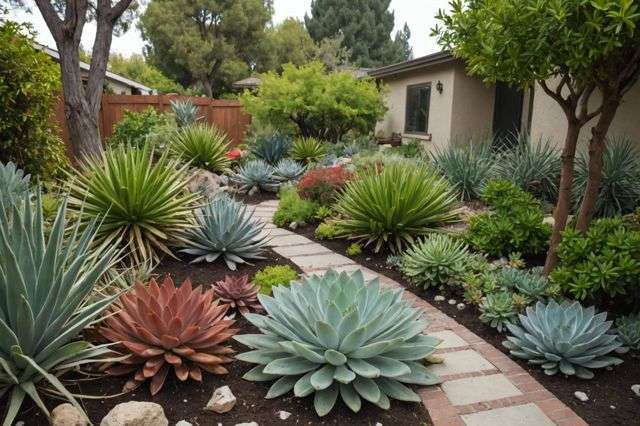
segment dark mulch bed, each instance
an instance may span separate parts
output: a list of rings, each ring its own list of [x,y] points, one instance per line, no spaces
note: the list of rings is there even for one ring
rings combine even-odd
[[[640,399],[635,396],[630,388],[634,384],[640,384],[640,358],[628,354],[621,356],[625,363],[612,370],[596,370],[596,376],[589,381],[576,378],[567,378],[561,375],[547,376],[539,369],[521,360],[514,359],[544,386],[591,425],[621,425],[638,424],[635,420],[640,412]],[[370,269],[383,274],[415,292],[436,307],[472,331],[503,352],[508,354],[508,350],[501,345],[505,337],[478,319],[480,313],[475,306],[468,305],[463,311],[459,311],[455,305],[449,305],[448,300],[453,298],[463,303],[462,292],[450,290],[447,294],[433,290],[421,291],[412,288],[399,271],[389,268],[386,264],[388,253],[375,254],[365,249],[362,255],[351,257],[358,263]],[[293,230],[343,255],[351,242],[344,240],[317,240],[314,235],[315,226],[307,226]],[[589,401],[583,403],[574,396],[575,391],[585,392],[589,397]],[[541,265],[545,259],[539,258],[526,259],[529,265],[534,266]],[[439,294],[445,296],[447,301],[435,302],[433,297]]]
[[[107,397],[96,400],[85,399],[81,402],[95,425],[118,403],[130,401],[151,401],[162,405],[171,425],[181,420],[186,420],[196,425],[234,425],[238,423],[255,421],[262,426],[285,424],[316,425],[374,425],[379,422],[386,426],[390,425],[413,426],[432,425],[423,405],[393,401],[390,410],[385,411],[363,401],[363,407],[359,414],[352,413],[340,400],[329,415],[319,419],[313,408],[313,397],[297,398],[290,394],[284,397],[268,400],[264,398],[271,384],[243,381],[242,376],[255,365],[239,361],[227,365],[229,375],[219,376],[205,373],[202,385],[196,382],[179,382],[171,372],[160,394],[151,397],[146,384],[129,394],[111,398],[107,396],[119,394],[127,378],[105,377],[81,383],[73,382],[68,385],[73,393]],[[222,263],[193,265],[173,259],[165,259],[154,272],[162,275],[169,272],[178,284],[188,277],[196,284],[207,284],[223,279],[225,274],[231,273]],[[229,386],[239,401],[231,412],[221,415],[203,410],[214,389],[225,385]],[[25,402],[18,420],[24,421],[27,426],[44,426],[49,424],[45,416],[30,402]],[[241,266],[237,272],[252,275],[264,266],[276,264],[290,264],[300,271],[294,264],[270,250],[267,259],[258,262],[253,266]],[[241,318],[238,323],[243,333],[259,333],[257,329]],[[286,421],[279,420],[278,413],[281,409],[293,413]],[[242,345],[232,340],[231,345],[238,353],[248,349]],[[51,408],[62,402],[46,399],[47,405]],[[0,407],[4,406],[5,401],[0,400]]]
[[[255,194],[251,195],[239,193],[234,193],[234,198],[246,204],[254,205],[260,203],[264,201],[273,200],[277,199],[277,194],[272,192],[260,191]]]

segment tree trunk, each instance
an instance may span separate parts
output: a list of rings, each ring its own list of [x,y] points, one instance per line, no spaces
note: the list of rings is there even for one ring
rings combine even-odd
[[[589,144],[588,178],[587,183],[577,218],[576,229],[582,233],[586,232],[591,221],[600,192],[600,188],[602,173],[604,148],[606,143],[606,136],[620,104],[620,100],[617,94],[611,93],[603,92],[603,107],[602,112],[596,124],[592,129],[592,135]]]
[[[554,212],[554,225],[551,240],[544,267],[544,272],[547,276],[554,269],[558,261],[557,248],[561,240],[561,233],[565,229],[571,208],[573,175],[575,154],[580,131],[582,126],[577,120],[569,120],[565,141],[561,157],[562,159],[562,165],[557,203]]]

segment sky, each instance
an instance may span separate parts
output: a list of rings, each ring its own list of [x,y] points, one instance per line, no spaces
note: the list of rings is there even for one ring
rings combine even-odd
[[[429,37],[430,30],[436,22],[433,18],[439,8],[446,8],[448,0],[392,0],[390,9],[394,11],[396,28],[394,32],[403,27],[405,22],[409,25],[411,32],[411,43],[415,57],[417,57],[436,52],[440,50],[433,38]],[[42,44],[55,48],[55,43],[42,17],[32,0],[27,0],[27,4],[32,8],[32,14],[21,10],[10,11],[11,19],[23,22],[30,22],[38,33],[38,41]],[[274,0],[275,9],[274,22],[278,23],[288,17],[295,17],[302,20],[310,8],[311,0]],[[112,51],[129,56],[135,53],[142,53],[143,43],[138,29],[134,27],[120,37],[113,36]],[[95,35],[95,24],[91,23],[85,26],[82,40],[82,44],[85,49],[90,49]]]

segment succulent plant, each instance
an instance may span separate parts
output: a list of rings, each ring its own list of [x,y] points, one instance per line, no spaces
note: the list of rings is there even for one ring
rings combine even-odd
[[[402,266],[401,270],[412,282],[425,288],[445,285],[460,277],[464,273],[467,261],[470,257],[466,244],[461,240],[453,238],[444,234],[433,234],[409,247],[402,257]]]
[[[216,282],[212,287],[215,295],[220,301],[229,305],[233,309],[237,309],[243,316],[251,311],[264,311],[258,299],[259,288],[253,283],[249,281],[249,276],[245,274],[236,276],[225,276],[224,280]]]
[[[228,146],[228,138],[224,131],[217,127],[204,124],[195,124],[180,128],[170,140],[169,147],[175,156],[193,167],[207,170],[214,173],[222,173],[226,172],[230,164],[230,160],[227,156]]]
[[[276,180],[273,167],[262,160],[252,160],[243,165],[241,165],[237,171],[230,176],[231,181],[238,185],[241,192],[248,193],[260,190],[276,192],[280,185],[278,181]]]
[[[345,404],[354,412],[359,412],[362,404],[361,398],[388,410],[391,399],[419,402],[421,398],[405,384],[431,385],[439,382],[438,378],[427,370],[419,361],[432,354],[440,340],[422,334],[428,322],[421,318],[422,311],[411,307],[411,302],[402,299],[402,290],[381,288],[377,279],[366,283],[360,270],[350,275],[329,270],[324,277],[313,276],[285,287],[273,287],[273,297],[260,294],[259,298],[267,312],[267,316],[249,314],[245,317],[265,334],[236,335],[235,339],[254,350],[240,354],[235,358],[259,365],[246,373],[244,378],[253,381],[275,381],[267,393],[267,398],[279,397],[293,390],[295,396],[302,397],[314,394],[314,407],[320,417],[330,412],[340,395]]]
[[[525,314],[519,316],[521,325],[506,324],[511,334],[503,344],[513,356],[527,360],[530,364],[541,365],[546,375],[555,375],[559,370],[562,374],[587,379],[593,378],[594,374],[590,369],[602,368],[621,364],[622,360],[609,354],[622,345],[613,334],[606,334],[612,323],[606,320],[606,312],[595,314],[595,307],[584,308],[577,302],[561,305],[552,300],[547,304],[539,302],[533,307],[528,307]]]
[[[232,361],[233,349],[223,344],[240,330],[232,327],[235,321],[224,317],[230,306],[218,303],[212,289],[203,291],[201,287],[193,288],[188,279],[177,289],[171,277],[166,277],[161,286],[153,279],[146,285],[139,283],[128,292],[123,294],[113,311],[100,328],[100,332],[106,339],[117,344],[118,351],[131,356],[119,363],[110,365],[106,369],[107,374],[119,376],[134,373],[133,377],[124,386],[124,392],[134,389],[151,378],[150,389],[152,395],[157,394],[163,386],[170,369],[174,370],[176,377],[183,382],[189,378],[202,382],[202,370],[215,374],[225,374],[229,371],[223,365]]]
[[[262,254],[266,247],[269,237],[263,233],[264,223],[253,216],[253,211],[247,210],[247,206],[224,195],[219,195],[195,211],[197,226],[191,230],[188,247],[180,251],[197,257],[190,263],[207,262],[213,262],[220,258],[224,260],[229,269],[236,270],[237,264],[248,263],[247,260],[264,258]]]
[[[505,291],[497,293],[488,294],[480,304],[479,308],[482,313],[480,316],[480,320],[501,332],[506,328],[507,324],[517,320],[517,313],[513,301],[511,293]]]
[[[30,179],[30,175],[25,175],[23,170],[18,168],[12,161],[4,164],[0,161],[0,201],[4,206],[5,209],[9,209],[11,204],[23,199],[25,194],[29,191]]]
[[[298,278],[298,272],[289,265],[274,265],[272,266],[268,266],[259,271],[255,274],[253,282],[259,287],[261,293],[267,294],[271,295],[273,286],[288,286],[294,280]]]
[[[256,139],[253,143],[252,151],[255,156],[272,166],[274,166],[282,159],[286,156],[291,146],[291,142],[289,138],[277,132],[270,135],[261,136]]]
[[[549,284],[548,279],[543,275],[539,275],[528,271],[518,270],[519,279],[515,283],[515,288],[518,292],[526,297],[531,302],[542,299],[547,295],[547,291]]]
[[[615,330],[619,340],[624,345],[618,349],[618,352],[625,353],[630,349],[636,351],[640,351],[640,313],[620,317],[615,321],[616,330]]]
[[[176,124],[180,127],[185,127],[191,125],[195,123],[203,117],[198,116],[198,108],[190,101],[192,100],[174,100],[170,101],[171,107],[173,111],[175,116]]]
[[[303,165],[297,161],[289,159],[281,159],[274,168],[274,176],[278,181],[282,183],[296,181],[303,175],[306,169],[304,165]]]
[[[326,143],[316,138],[309,137],[307,138],[299,138],[294,140],[291,152],[292,159],[302,161],[306,164],[318,163],[327,153],[327,147]]]

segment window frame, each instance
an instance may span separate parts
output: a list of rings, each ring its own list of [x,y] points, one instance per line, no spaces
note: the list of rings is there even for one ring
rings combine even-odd
[[[429,82],[419,83],[415,84],[407,85],[406,89],[405,108],[405,112],[404,133],[408,134],[421,135],[429,135],[429,125],[430,107],[430,103],[432,91],[432,83],[430,80]],[[429,88],[428,102],[426,116],[426,128],[424,131],[414,130],[408,130],[410,112],[409,109],[409,94],[412,89],[428,88]]]

